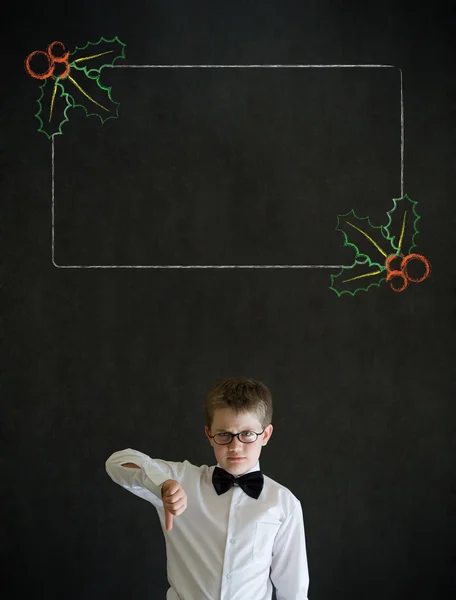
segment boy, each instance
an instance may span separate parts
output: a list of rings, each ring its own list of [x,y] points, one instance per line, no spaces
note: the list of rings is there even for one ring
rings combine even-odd
[[[307,600],[309,581],[302,510],[300,502],[288,489],[261,473],[259,459],[262,447],[267,444],[272,434],[272,398],[269,390],[263,383],[247,378],[227,378],[218,382],[208,393],[205,402],[206,436],[214,450],[217,466],[195,466],[188,462],[174,462],[151,458],[135,450],[116,451],[106,462],[106,470],[114,481],[129,491],[150,502],[157,510],[166,541],[168,582],[171,586],[167,593],[166,600],[271,600],[273,582],[278,600]]]

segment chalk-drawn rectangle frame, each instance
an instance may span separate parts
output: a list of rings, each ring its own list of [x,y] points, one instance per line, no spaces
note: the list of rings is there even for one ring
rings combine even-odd
[[[56,263],[55,258],[55,145],[54,134],[51,138],[51,195],[52,263],[54,267],[62,269],[326,269],[340,269],[344,265],[283,265],[279,264],[273,265],[63,265]],[[337,64],[301,64],[297,65],[281,64],[222,65],[210,64],[202,65],[113,65],[106,68],[168,69],[169,68],[181,68],[185,69],[194,68],[247,68],[369,68],[398,68],[393,65],[369,64],[355,64],[351,65]],[[404,117],[403,94],[403,78],[402,71],[399,67],[400,79],[400,115],[401,129],[400,164],[401,198],[404,194]]]

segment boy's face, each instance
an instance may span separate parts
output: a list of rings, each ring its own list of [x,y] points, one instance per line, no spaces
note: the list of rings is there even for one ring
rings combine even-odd
[[[259,458],[262,447],[266,445],[272,434],[273,427],[270,423],[261,435],[258,436],[256,441],[251,443],[242,443],[237,437],[233,437],[231,443],[223,445],[218,444],[209,436],[218,433],[225,432],[238,433],[246,431],[250,431],[258,433],[263,430],[256,416],[252,413],[242,413],[236,416],[229,408],[224,409],[217,409],[214,414],[212,426],[210,430],[205,426],[205,432],[207,437],[214,450],[215,456],[218,462],[223,469],[232,474],[238,476],[243,474],[255,465]],[[236,457],[243,459],[236,461],[231,459]]]

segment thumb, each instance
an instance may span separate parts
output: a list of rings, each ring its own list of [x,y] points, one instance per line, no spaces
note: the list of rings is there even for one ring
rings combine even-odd
[[[173,527],[173,516],[166,507],[164,507],[165,517],[165,523],[166,529],[167,531],[171,531]]]
[[[171,495],[179,486],[178,482],[171,480],[167,480],[162,486],[161,492],[163,503],[165,518],[165,526],[167,531],[171,531],[173,527],[173,515],[168,509],[164,501],[164,497],[167,495]]]

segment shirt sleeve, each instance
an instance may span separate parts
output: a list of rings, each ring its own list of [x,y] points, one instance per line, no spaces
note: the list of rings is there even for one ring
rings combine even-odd
[[[115,452],[106,460],[106,471],[113,481],[137,496],[152,503],[155,507],[162,507],[161,487],[164,482],[169,479],[176,479],[171,465],[164,460],[154,459],[136,450],[130,449],[127,449]],[[133,463],[139,466],[139,469],[121,466],[126,463]]]
[[[304,525],[301,504],[298,500],[293,510],[281,526],[276,536],[274,543],[270,577],[276,589],[277,600],[308,600],[309,575],[308,570]]]

